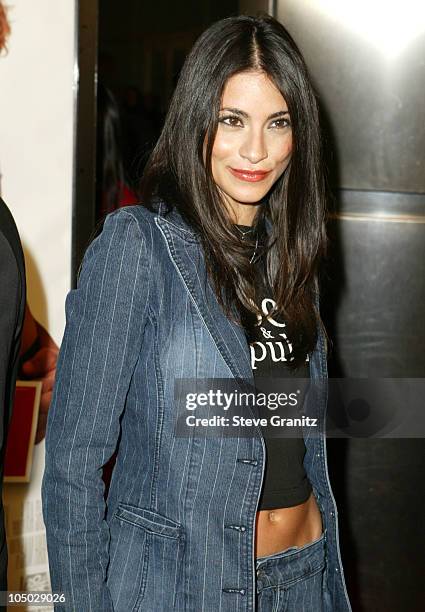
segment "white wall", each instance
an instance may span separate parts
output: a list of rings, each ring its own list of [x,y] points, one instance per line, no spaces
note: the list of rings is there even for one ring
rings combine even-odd
[[[28,270],[28,300],[35,317],[48,328],[55,341],[59,343],[63,330],[63,302],[70,285],[70,261],[73,149],[74,18],[75,0],[10,0],[8,13],[12,32],[9,41],[9,54],[0,56],[0,156],[1,194],[14,215],[23,242]]]

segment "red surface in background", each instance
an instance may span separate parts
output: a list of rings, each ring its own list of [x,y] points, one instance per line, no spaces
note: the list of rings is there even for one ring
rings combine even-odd
[[[9,426],[6,450],[4,476],[17,476],[24,477],[26,473],[27,458],[29,450],[36,388],[32,387],[16,387],[12,417]]]

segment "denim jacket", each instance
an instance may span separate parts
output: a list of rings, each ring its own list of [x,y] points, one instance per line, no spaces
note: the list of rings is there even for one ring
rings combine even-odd
[[[102,231],[86,252],[77,288],[69,293],[66,300],[66,326],[58,362],[56,383],[47,423],[45,472],[42,487],[43,512],[46,528],[52,591],[64,593],[67,603],[54,609],[103,612],[251,612],[255,610],[254,536],[256,513],[264,474],[265,448],[262,433],[248,438],[175,436],[174,381],[180,378],[252,378],[249,347],[242,328],[226,317],[208,281],[199,237],[183,220],[176,210],[152,212],[140,205],[121,209],[107,217]],[[303,428],[306,450],[304,465],[322,513],[327,545],[325,610],[350,611],[339,550],[337,511],[329,481],[323,427],[328,390],[325,383],[307,396],[311,415],[316,414],[321,424],[320,436]],[[321,334],[310,358],[311,377],[326,380],[327,374],[324,340]],[[102,468],[117,448],[118,453],[105,505]]]

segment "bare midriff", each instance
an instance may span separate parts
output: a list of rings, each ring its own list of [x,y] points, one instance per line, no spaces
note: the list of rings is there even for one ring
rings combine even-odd
[[[320,538],[323,530],[321,514],[315,497],[312,492],[307,501],[296,506],[269,510],[262,510],[257,513],[255,541],[255,557],[262,557],[283,551],[287,548],[294,546],[301,547]]]

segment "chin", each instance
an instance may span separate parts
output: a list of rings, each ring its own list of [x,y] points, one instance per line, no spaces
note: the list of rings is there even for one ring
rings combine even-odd
[[[270,190],[258,190],[247,194],[246,192],[242,193],[232,192],[228,192],[228,194],[233,200],[242,204],[254,204],[258,202],[264,198]]]

